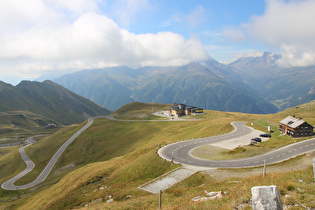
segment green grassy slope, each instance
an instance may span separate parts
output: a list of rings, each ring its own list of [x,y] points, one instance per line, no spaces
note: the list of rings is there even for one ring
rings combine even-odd
[[[160,159],[155,152],[159,143],[162,145],[181,140],[222,134],[231,131],[232,127],[229,123],[233,121],[242,121],[255,122],[256,128],[264,130],[267,124],[276,125],[279,120],[289,115],[295,114],[303,117],[311,124],[315,124],[314,108],[314,102],[273,115],[255,115],[238,113],[211,111],[205,111],[206,115],[202,116],[199,121],[172,122],[149,121],[145,122],[134,122],[112,121],[105,119],[97,119],[93,125],[73,142],[57,164],[47,181],[35,189],[17,192],[9,196],[6,191],[0,189],[0,207],[14,204],[19,209],[61,209],[77,207],[82,207],[86,204],[99,208],[127,209],[125,208],[140,209],[146,208],[157,209],[157,196],[138,191],[137,187],[145,182],[153,179],[177,166]],[[315,207],[306,201],[314,198],[314,190],[308,187],[307,183],[312,181],[311,168],[300,171],[280,173],[273,173],[265,178],[256,175],[252,177],[238,178],[239,184],[222,181],[205,173],[198,173],[182,183],[165,192],[164,204],[166,209],[179,208],[215,208],[222,206],[228,209],[245,202],[249,200],[250,186],[257,185],[269,185],[274,184],[279,185],[282,196],[292,192],[292,198],[286,202],[291,203],[293,198],[297,202],[302,202],[301,198],[302,194],[295,189],[302,189],[309,194],[303,194],[306,206]],[[79,127],[72,126],[42,140],[28,149],[28,153],[41,168],[44,164],[42,160],[47,161],[53,150],[57,149],[68,136],[75,132]],[[219,201],[211,201],[198,204],[191,202],[192,198],[204,192],[204,190],[212,191],[219,190],[229,191],[227,197]],[[126,116],[127,112],[135,113],[141,106],[145,114],[151,113],[153,104],[132,103],[113,114]],[[8,154],[13,155],[17,153],[12,150],[0,155],[0,163],[4,170],[15,161],[18,165],[22,162],[15,159],[5,158]],[[20,182],[26,182],[32,179],[41,170],[37,170]],[[234,192],[238,189],[244,189],[244,195],[238,198]],[[294,160],[296,165],[308,158],[308,155]],[[114,203],[106,204],[109,195],[113,195]],[[0,173],[0,180],[4,180],[11,175]],[[291,168],[292,162],[283,163],[285,168]],[[16,173],[21,168],[17,168],[11,172]],[[298,183],[297,179],[303,179],[303,183]],[[23,192],[26,196],[19,199]],[[18,198],[13,202],[12,197]],[[256,150],[262,150],[258,146]],[[276,164],[275,168],[282,164]],[[282,184],[281,180],[285,180]]]
[[[45,81],[41,83],[37,82],[23,81],[15,87],[25,96],[33,100],[35,104],[34,109],[30,109],[37,114],[36,110],[43,114],[42,115],[46,116],[55,120],[61,124],[71,124],[81,122],[85,119],[90,116],[105,115],[110,113],[110,111],[72,92],[53,82],[49,81]]]
[[[110,113],[110,111],[80,96],[75,94],[68,90],[50,81],[39,82],[23,81],[16,86],[13,86],[0,81],[0,137],[11,137],[32,130],[32,129],[42,127],[50,123],[54,123],[58,125],[67,125],[81,122],[91,116],[106,115]]]
[[[162,110],[166,110],[170,109],[170,105],[165,104],[153,103],[148,103],[134,102],[125,105],[121,107],[113,113],[111,115],[118,119],[125,119],[140,120],[144,120],[161,119],[161,117],[154,116],[153,113]]]

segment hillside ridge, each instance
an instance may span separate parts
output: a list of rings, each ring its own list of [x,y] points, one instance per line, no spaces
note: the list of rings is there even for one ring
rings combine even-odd
[[[133,69],[125,67],[111,67],[102,69],[86,70],[63,76],[53,81],[99,104],[112,110],[115,110],[124,105],[133,101],[137,101],[147,103],[159,103],[170,104],[176,102],[189,104],[206,109],[252,113],[274,113],[278,111],[276,107],[255,94],[240,78],[231,68],[214,60],[210,60],[206,62],[196,62],[181,66],[161,67],[142,67],[138,69]]]
[[[39,82],[23,81],[15,86],[10,85],[0,81],[0,113],[1,117],[0,124],[3,125],[0,133],[4,133],[18,127],[20,129],[31,129],[37,127],[41,127],[51,123],[59,125],[67,125],[79,123],[92,116],[106,115],[112,112],[91,101],[82,97],[51,81],[47,80],[43,82]]]

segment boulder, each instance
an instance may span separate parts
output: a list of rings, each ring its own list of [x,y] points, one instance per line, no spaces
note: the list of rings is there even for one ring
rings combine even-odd
[[[218,195],[218,192],[211,192],[207,193],[206,191],[206,196],[209,197],[214,197]]]
[[[227,193],[223,191],[213,192],[209,192],[205,191],[207,197],[214,198],[220,198],[220,199]]]
[[[283,209],[279,192],[278,187],[273,185],[274,186],[261,186],[253,187],[251,188],[252,198],[252,208],[255,210],[262,210],[260,209],[267,210],[281,210]]]

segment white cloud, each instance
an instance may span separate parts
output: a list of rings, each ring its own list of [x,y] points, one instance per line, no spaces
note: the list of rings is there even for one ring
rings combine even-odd
[[[284,66],[304,66],[315,65],[315,49],[306,49],[302,47],[297,47],[294,45],[285,45],[285,44],[281,46],[282,52],[282,57],[278,62],[279,65]]]
[[[264,51],[258,51],[255,49],[243,48],[235,47],[228,45],[205,45],[206,48],[210,54],[211,57],[222,63],[228,64],[229,63],[233,62],[241,57],[259,57],[263,55],[264,53]]]
[[[253,51],[251,52],[246,52],[245,54],[241,54],[237,57],[261,57],[265,54],[264,53],[263,51]]]
[[[264,14],[260,16],[254,16],[246,26],[249,32],[250,36],[259,41],[267,44],[273,47],[278,47],[282,49],[282,53],[281,54],[283,58],[280,62],[280,64],[285,65],[301,66],[315,64],[315,44],[314,40],[315,34],[315,26],[314,22],[315,18],[315,0],[291,0],[287,1],[283,0],[266,0],[266,9]]]
[[[105,67],[105,66],[138,64],[143,65],[179,65],[198,60],[206,59],[208,55],[201,43],[198,39],[186,39],[182,36],[178,34],[170,32],[161,32],[154,34],[135,34],[121,28],[111,19],[99,13],[99,9],[96,1],[82,0],[74,8],[73,5],[78,1],[50,1],[30,0],[25,4],[21,1],[14,0],[6,1],[0,0],[1,4],[0,13],[0,29],[2,33],[0,35],[0,75],[13,75],[25,77],[36,77],[41,75],[45,71],[65,71]]]
[[[121,25],[123,27],[128,28],[132,20],[135,18],[136,14],[142,10],[148,9],[149,8],[147,0],[116,0],[112,7],[113,12],[118,21]]]

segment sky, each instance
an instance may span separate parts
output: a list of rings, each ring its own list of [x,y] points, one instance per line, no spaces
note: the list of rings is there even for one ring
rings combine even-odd
[[[91,69],[122,65],[133,66],[155,66],[182,65],[196,61],[202,61],[211,58],[221,62],[231,62],[242,56],[257,56],[266,51],[273,52],[282,56],[278,65],[287,66],[300,66],[315,65],[315,0],[175,0],[26,0],[0,0],[0,80],[15,85],[22,79],[27,79],[31,80],[44,75],[52,74],[59,75],[84,69]]]

